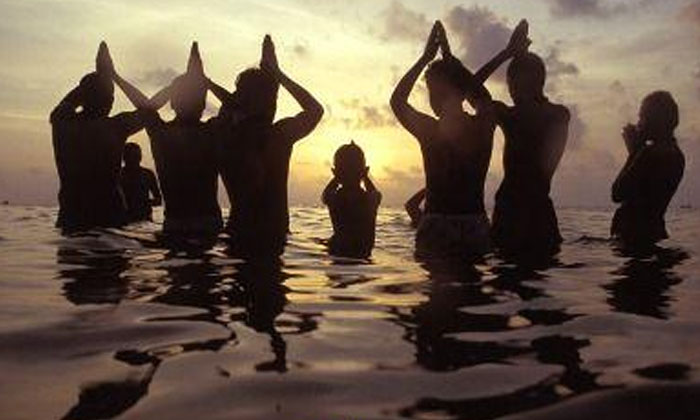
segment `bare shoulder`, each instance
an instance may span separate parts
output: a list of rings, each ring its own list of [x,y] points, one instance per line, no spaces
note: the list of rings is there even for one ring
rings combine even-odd
[[[563,122],[567,122],[571,119],[571,114],[569,110],[565,105],[559,104],[550,104],[549,111],[555,120]]]

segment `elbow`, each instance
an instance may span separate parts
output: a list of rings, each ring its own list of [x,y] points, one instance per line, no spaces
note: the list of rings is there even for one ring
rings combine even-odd
[[[623,200],[623,195],[619,187],[615,186],[613,186],[611,193],[611,198],[614,203],[621,203]]]
[[[395,94],[391,96],[390,103],[390,107],[395,115],[399,113],[401,109],[404,104],[404,102],[399,96]]]

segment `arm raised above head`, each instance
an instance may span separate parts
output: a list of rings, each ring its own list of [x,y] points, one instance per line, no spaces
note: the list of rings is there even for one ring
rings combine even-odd
[[[207,87],[222,104],[228,103],[232,101],[234,96],[233,94],[220,85],[208,78],[206,78],[206,83]]]
[[[527,50],[532,41],[528,38],[529,26],[527,20],[522,19],[514,30],[507,46],[490,60],[489,62],[479,69],[475,75],[476,80],[480,83],[484,83],[503,63],[517,55],[527,51]]]
[[[263,49],[261,63],[262,69],[270,73],[290,94],[303,110],[294,117],[284,119],[275,125],[285,136],[292,141],[298,140],[308,135],[319,123],[323,115],[324,111],[322,106],[309,92],[286,75],[279,67],[276,56],[274,44],[270,36],[266,34],[263,44]]]
[[[339,186],[339,183],[335,175],[333,177],[326,186],[323,191],[322,196],[322,201],[324,205],[330,205],[331,201]]]
[[[69,118],[75,115],[78,107],[81,106],[82,100],[82,86],[78,85],[69,92],[52,111],[50,115],[50,120],[52,124],[63,119]]]
[[[438,50],[440,41],[439,36],[439,22],[436,22],[431,30],[423,53],[417,61],[400,80],[393,92],[390,101],[390,105],[393,112],[402,126],[417,138],[422,139],[426,137],[436,120],[418,111],[409,104],[408,100],[411,92],[418,78],[423,70],[435,56]]]

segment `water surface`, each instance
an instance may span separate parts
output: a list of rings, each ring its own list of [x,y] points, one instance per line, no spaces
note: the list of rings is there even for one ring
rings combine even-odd
[[[135,419],[251,419],[266,418],[303,419],[446,418],[489,419],[555,403],[577,394],[647,383],[698,382],[700,361],[700,262],[700,212],[687,210],[672,212],[667,218],[673,237],[654,255],[637,259],[617,254],[606,240],[611,212],[594,210],[560,210],[560,223],[565,240],[559,259],[548,266],[530,268],[509,264],[492,257],[477,265],[422,265],[413,260],[413,233],[403,212],[384,208],[378,218],[377,246],[370,263],[328,258],[321,240],[329,236],[330,224],[324,209],[298,208],[292,211],[292,235],[282,262],[245,262],[228,257],[222,245],[200,256],[172,254],[156,242],[157,222],[64,238],[53,227],[55,208],[1,206],[0,213],[0,418]]]

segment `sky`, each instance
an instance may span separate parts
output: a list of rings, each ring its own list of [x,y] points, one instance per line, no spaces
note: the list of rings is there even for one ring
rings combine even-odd
[[[55,205],[58,185],[51,144],[50,111],[85,73],[92,71],[99,41],[107,41],[119,73],[148,93],[154,93],[184,71],[191,42],[198,41],[208,76],[231,90],[237,73],[258,63],[263,35],[269,33],[275,42],[281,68],[323,103],[326,113],[318,128],[294,147],[289,185],[291,204],[320,205],[320,192],[329,180],[333,153],[341,144],[353,140],[365,150],[370,171],[389,206],[399,206],[424,183],[421,157],[416,141],[399,126],[387,104],[397,80],[418,59],[434,19],[444,21],[453,51],[474,72],[505,46],[511,30],[522,17],[530,21],[531,50],[542,56],[548,67],[547,95],[551,100],[568,106],[572,114],[568,146],[553,183],[552,196],[558,207],[610,207],[610,185],[627,156],[619,133],[626,123],[635,121],[640,100],[654,90],[669,90],[679,103],[682,119],[676,135],[687,161],[685,176],[673,204],[700,206],[700,0],[273,0],[210,0],[206,2],[175,0],[0,0],[0,201],[30,205]],[[498,130],[486,188],[487,204],[502,178],[502,134]],[[501,70],[486,85],[495,98],[510,103]],[[417,107],[430,113],[422,77],[410,100]],[[285,92],[280,96],[279,117],[295,114],[299,109]],[[142,132],[129,139],[143,146],[145,167],[153,165],[146,135]],[[113,113],[131,110],[129,102],[118,92]],[[218,104],[210,94],[207,115],[215,112]]]

